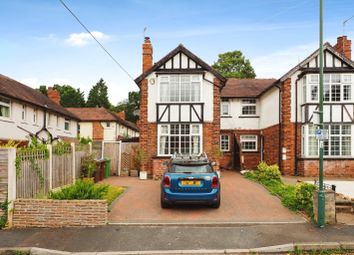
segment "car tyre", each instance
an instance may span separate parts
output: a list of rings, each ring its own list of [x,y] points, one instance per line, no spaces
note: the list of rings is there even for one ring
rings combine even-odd
[[[161,194],[160,205],[161,203],[161,208],[166,209],[166,208],[170,208],[170,204],[164,200],[163,194],[162,196]]]
[[[217,202],[214,202],[211,206],[212,208],[217,209],[220,207],[221,200],[220,195],[219,195],[216,201]]]

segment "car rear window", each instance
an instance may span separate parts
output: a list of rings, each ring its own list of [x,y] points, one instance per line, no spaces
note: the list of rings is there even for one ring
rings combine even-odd
[[[179,165],[175,164],[173,165],[172,165],[169,172],[178,173],[208,173],[212,172],[212,169],[210,165]]]

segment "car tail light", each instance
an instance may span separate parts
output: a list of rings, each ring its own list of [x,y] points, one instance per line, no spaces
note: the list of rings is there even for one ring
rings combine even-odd
[[[212,181],[212,188],[218,188],[219,185],[219,181],[217,176],[213,176]]]
[[[166,175],[164,178],[163,183],[163,184],[165,188],[169,188],[170,186],[170,177]]]

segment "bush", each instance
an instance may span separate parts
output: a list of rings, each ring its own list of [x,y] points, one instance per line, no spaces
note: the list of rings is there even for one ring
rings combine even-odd
[[[50,192],[49,193],[48,198],[52,199],[61,200],[80,200],[99,199],[103,199],[104,197],[107,193],[108,189],[108,185],[94,185],[93,181],[91,180],[77,180],[76,183],[68,187],[62,189],[58,191]]]
[[[272,180],[281,181],[281,174],[277,165],[273,165],[269,166],[264,162],[260,162],[258,166],[256,171],[257,179],[261,181],[262,180]]]
[[[284,184],[281,179],[281,174],[277,165],[268,166],[265,162],[261,162],[257,167],[257,170],[252,172],[247,172],[244,176],[248,179],[258,182],[265,186],[270,193],[277,196],[281,199],[282,204],[288,208],[294,211],[304,211],[309,217],[313,217],[313,193],[317,187],[315,185],[303,183],[296,185],[297,186]]]
[[[301,183],[296,186],[295,195],[298,207],[299,210],[303,210],[307,213],[306,214],[312,217],[313,215],[313,193],[316,189],[316,186],[312,184],[305,183]]]
[[[81,164],[81,177],[91,178],[96,170],[97,166],[94,154],[89,154],[82,159]]]

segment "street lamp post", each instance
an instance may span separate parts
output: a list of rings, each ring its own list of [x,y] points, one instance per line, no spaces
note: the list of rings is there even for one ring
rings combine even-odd
[[[323,145],[323,141],[322,138],[319,142],[319,181],[318,204],[318,226],[322,228],[325,226],[325,198],[323,180],[323,154],[324,150]],[[320,61],[319,88],[319,92],[320,96],[319,99],[319,112],[320,128],[323,133],[323,97],[324,93],[323,84],[323,0],[320,0],[320,18],[319,37],[320,51],[319,53],[320,57]]]

